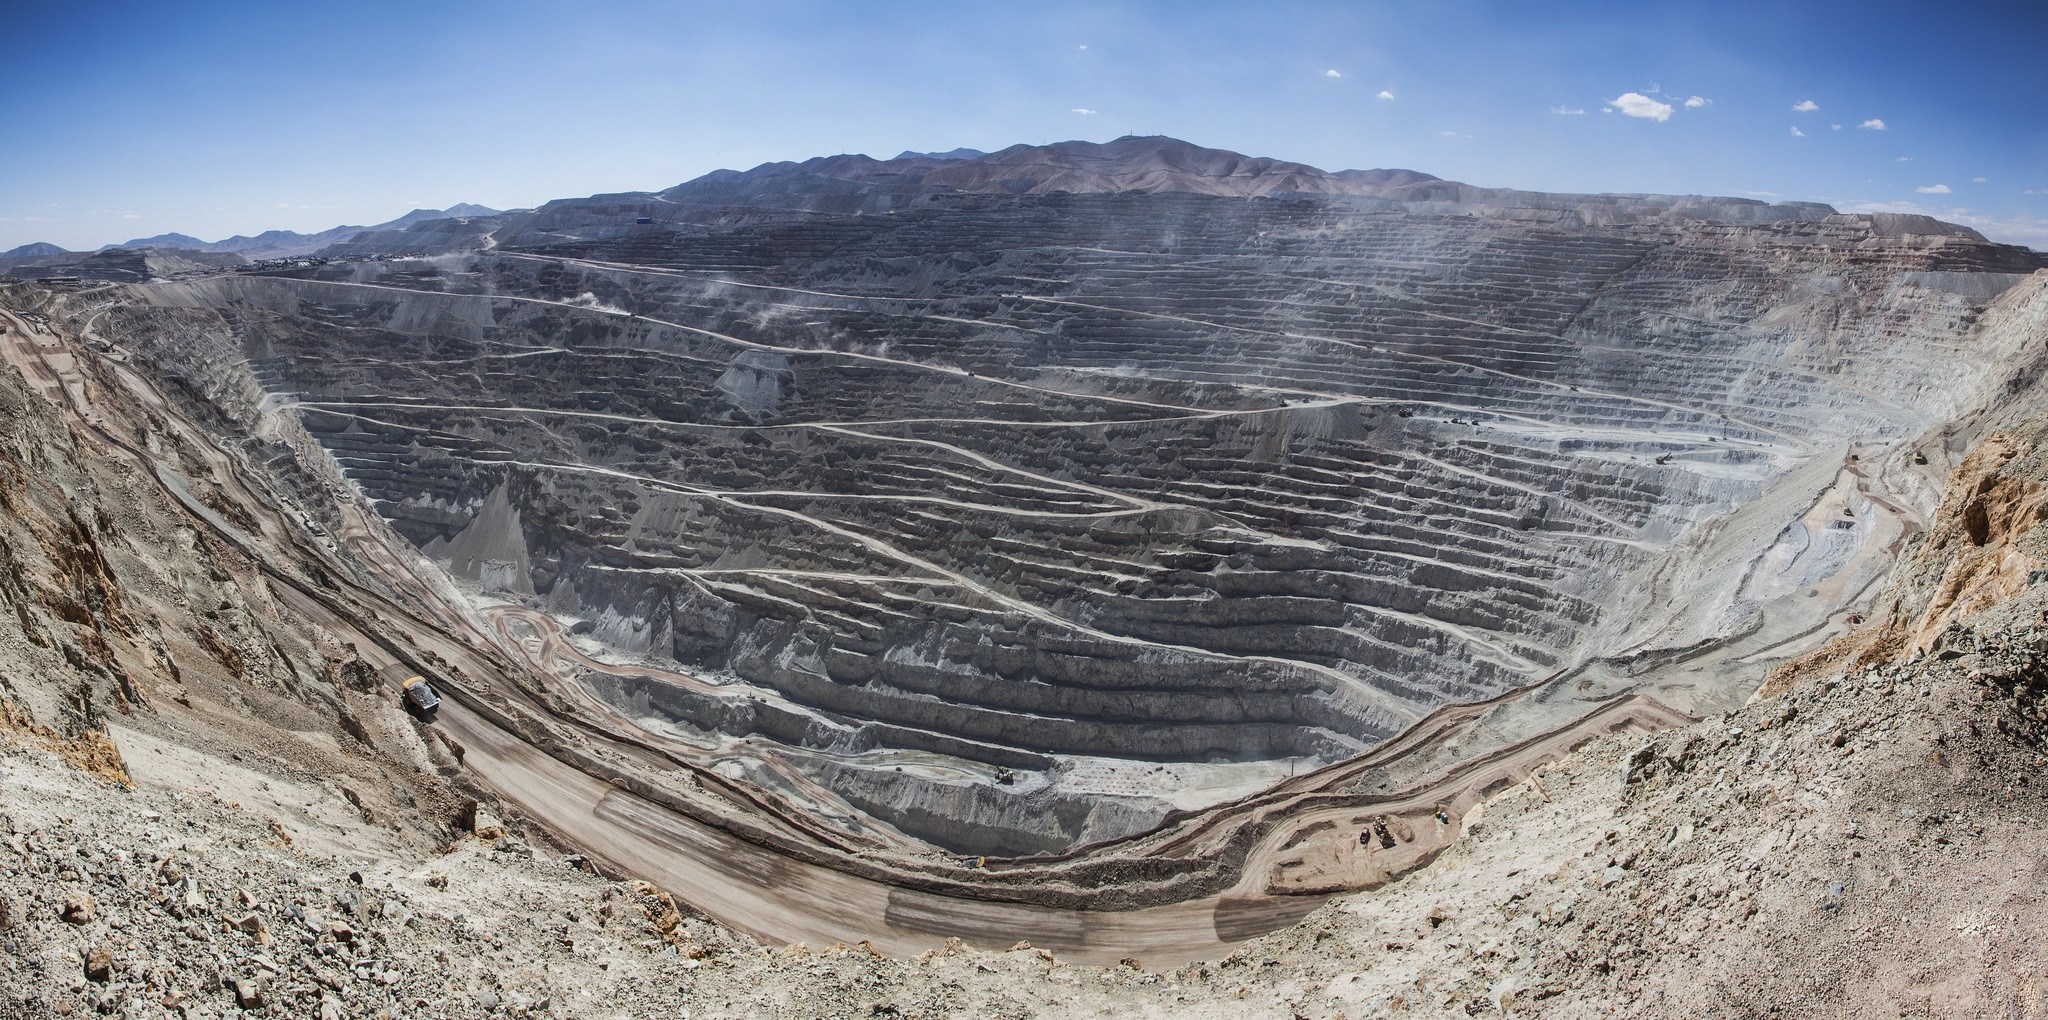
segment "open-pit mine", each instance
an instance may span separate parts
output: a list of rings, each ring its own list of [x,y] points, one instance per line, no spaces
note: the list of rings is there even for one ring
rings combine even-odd
[[[918,952],[950,936],[1101,961],[1201,959],[1427,862],[1455,838],[1473,805],[1600,733],[1663,728],[1740,707],[1776,665],[1860,625],[1896,556],[1926,527],[1972,422],[2034,376],[2048,303],[2044,256],[1923,217],[1719,198],[1541,194],[1477,188],[1407,171],[1326,171],[1154,137],[888,159],[844,156],[718,173],[675,187],[371,230],[310,256],[262,262],[150,250],[14,264],[2,348],[33,389],[189,516],[192,533],[249,558],[265,597],[332,639],[304,650],[231,639],[107,638],[135,669],[207,659],[245,677],[395,669],[428,677],[446,701],[410,730],[422,767],[468,778],[609,868],[651,880],[722,921],[770,939]]]

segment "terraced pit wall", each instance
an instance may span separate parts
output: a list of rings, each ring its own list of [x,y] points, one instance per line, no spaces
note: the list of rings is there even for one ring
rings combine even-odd
[[[1373,746],[1440,704],[1485,699],[1596,658],[1693,647],[1754,629],[1771,601],[1828,578],[1878,537],[1873,507],[1787,539],[1847,457],[1883,457],[1993,399],[2026,335],[1986,325],[2038,288],[2038,254],[1954,236],[1897,235],[1862,221],[1564,227],[1339,199],[1242,200],[1179,195],[1054,195],[1016,199],[963,196],[893,216],[819,217],[726,229],[633,230],[610,240],[142,287],[138,299],[218,317],[210,352],[181,352],[139,315],[104,323],[211,394],[238,371],[305,425],[396,529],[487,594],[555,613],[616,656],[648,656],[714,682],[680,685],[655,667],[591,681],[621,711],[755,783],[792,790],[772,761],[830,781],[821,795],[943,847],[1034,853],[1140,830],[1167,813]],[[1672,698],[1717,705],[1744,693],[1713,685]]]

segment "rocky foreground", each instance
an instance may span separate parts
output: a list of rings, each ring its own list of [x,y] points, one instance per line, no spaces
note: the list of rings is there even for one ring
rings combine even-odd
[[[1510,1014],[1557,1016],[2040,1016],[2048,974],[2040,879],[2048,863],[2043,792],[2048,594],[2029,584],[2041,555],[2038,427],[1992,437],[1957,473],[1936,527],[1894,573],[1891,599],[1865,632],[1790,667],[1749,707],[1661,735],[1601,737],[1489,801],[1458,844],[1405,882],[1332,902],[1295,929],[1249,943],[1228,958],[1160,973],[1135,960],[1110,968],[1070,965],[1025,944],[1003,953],[943,945],[917,959],[883,959],[858,946],[765,946],[716,926],[651,887],[598,875],[584,859],[481,813],[460,819],[451,843],[431,849],[397,819],[362,809],[334,779],[183,745],[148,719],[111,729],[119,758],[93,733],[66,737],[10,713],[0,748],[0,1015],[427,1017],[1029,1017],[1044,1016],[1301,1017]]]

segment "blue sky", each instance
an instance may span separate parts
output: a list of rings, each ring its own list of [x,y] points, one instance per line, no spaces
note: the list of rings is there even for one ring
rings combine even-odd
[[[1327,168],[1407,167],[1481,185],[1553,190],[1732,194],[1826,201],[1840,208],[1927,212],[2048,250],[2048,3],[1726,2],[1708,4],[1440,3],[774,3],[40,3],[0,0],[7,44],[0,130],[0,250],[40,239],[79,249],[172,230],[211,239],[277,227],[311,231],[467,201],[508,208],[598,192],[664,188],[713,169],[842,152],[894,152],[1156,133]]]

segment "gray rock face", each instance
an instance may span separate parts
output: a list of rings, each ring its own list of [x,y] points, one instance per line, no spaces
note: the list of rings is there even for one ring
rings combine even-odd
[[[69,252],[58,249],[51,253],[0,257],[0,274],[28,280],[67,278],[109,282],[138,282],[222,269],[247,263],[243,257],[232,253],[213,253],[173,248],[143,247],[105,248],[95,252]]]
[[[2000,383],[2005,336],[1985,331],[2041,258],[1948,229],[1731,200],[1496,193],[1403,173],[1336,182],[1377,194],[1298,195],[1310,171],[1156,147],[1136,163],[1063,169],[1154,182],[1160,169],[1294,181],[1260,200],[1178,192],[1048,193],[1057,175],[1014,195],[930,191],[988,159],[907,155],[923,183],[842,162],[684,186],[804,209],[916,193],[891,216],[816,215],[668,229],[590,220],[644,207],[628,197],[555,204],[507,221],[490,253],[215,279],[177,293],[219,314],[264,390],[295,396],[294,412],[400,531],[468,576],[573,620],[613,647],[731,682],[722,693],[648,677],[590,675],[597,694],[691,742],[760,735],[862,810],[943,845],[1040,849],[1141,829],[1200,788],[1095,767],[1106,760],[1212,766],[1215,791],[1293,760],[1332,760],[1371,746],[1442,703],[1493,697],[1596,658],[1693,647],[1755,628],[1771,600],[1848,574],[1869,534],[1785,538],[1851,450],[1887,450],[1968,408]],[[972,793],[924,767],[935,761],[984,779]],[[1117,810],[1089,811],[1087,797],[1124,798]],[[992,787],[994,768],[1026,781]]]
[[[714,384],[736,411],[751,421],[777,415],[787,392],[794,384],[795,375],[787,358],[781,354],[750,350],[741,353]]]
[[[443,216],[425,211],[417,211],[389,224],[351,230],[344,236],[325,241],[314,249],[323,258],[354,258],[400,254],[434,254],[488,247],[487,239],[500,222],[495,215]]]

